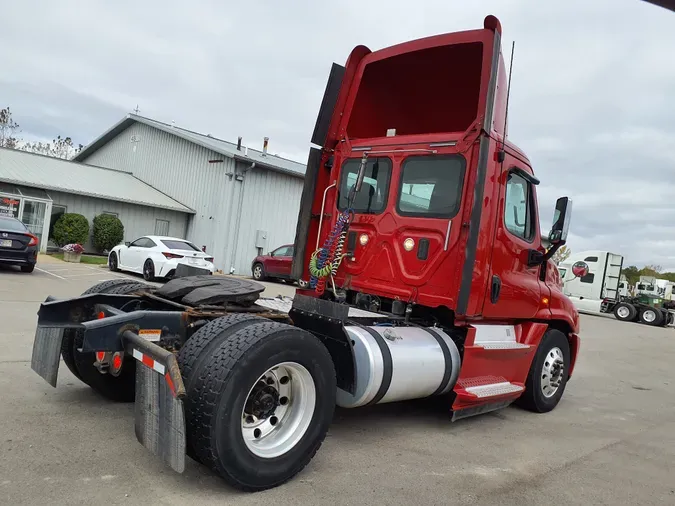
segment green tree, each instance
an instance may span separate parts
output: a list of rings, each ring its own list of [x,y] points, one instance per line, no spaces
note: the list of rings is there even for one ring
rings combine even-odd
[[[639,279],[640,274],[638,268],[635,266],[630,266],[623,269],[621,274],[625,275],[627,280],[630,285],[635,285]]]
[[[82,143],[75,147],[71,138],[71,137],[62,138],[60,135],[50,143],[34,142],[27,142],[22,144],[20,149],[24,151],[30,152],[63,159],[71,159],[81,151],[83,147]]]
[[[13,120],[11,111],[9,107],[0,109],[0,147],[15,149],[20,141],[16,136],[16,134],[19,130],[19,125]]]
[[[658,265],[648,265],[639,270],[639,276],[646,276],[655,277],[659,278],[662,267]]]
[[[124,227],[121,221],[115,216],[107,214],[103,214],[96,216],[93,220],[93,234],[92,232],[93,243],[97,250],[102,251],[109,250],[123,241],[124,235]]]
[[[53,237],[58,246],[64,246],[73,243],[83,245],[87,240],[89,236],[89,222],[83,215],[74,213],[64,213],[57,221],[54,227],[54,232]]]

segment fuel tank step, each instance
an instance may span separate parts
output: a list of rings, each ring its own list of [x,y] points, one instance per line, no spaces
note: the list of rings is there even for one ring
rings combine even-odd
[[[524,385],[517,383],[510,382],[505,378],[498,376],[481,376],[479,377],[460,379],[457,383],[455,390],[458,399],[462,404],[482,402],[506,396],[511,397],[524,391]]]
[[[465,388],[466,393],[472,394],[482,399],[484,398],[500,396],[524,391],[524,387],[519,385],[508,382],[498,383]]]

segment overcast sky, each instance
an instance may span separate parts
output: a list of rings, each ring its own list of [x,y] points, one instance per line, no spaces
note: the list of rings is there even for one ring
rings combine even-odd
[[[10,105],[26,139],[51,139],[57,135],[70,135],[76,143],[87,144],[138,105],[142,115],[233,141],[241,134],[245,144],[261,149],[263,136],[270,136],[270,151],[303,162],[332,61],[343,64],[354,45],[364,44],[374,50],[406,40],[451,31],[480,28],[486,14],[494,14],[502,21],[507,59],[513,39],[517,40],[509,120],[509,137],[528,154],[542,183],[538,189],[543,227],[547,229],[556,197],[568,194],[575,203],[569,243],[572,250],[607,249],[624,255],[628,264],[656,263],[675,271],[675,29],[675,14],[639,0],[597,0],[554,2],[535,0],[343,0],[339,2],[258,0],[254,2],[115,0],[2,2],[3,27],[0,33],[0,106]]]

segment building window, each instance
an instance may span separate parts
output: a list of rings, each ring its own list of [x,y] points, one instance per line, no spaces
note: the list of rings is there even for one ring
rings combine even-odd
[[[508,174],[505,199],[504,220],[506,228],[514,235],[531,243],[534,237],[535,227],[533,198],[531,184],[521,176],[513,172]]]
[[[67,213],[67,206],[62,205],[52,204],[50,224],[49,235],[49,239],[52,239],[55,224],[58,220],[63,214]]]
[[[155,230],[155,235],[162,236],[168,236],[170,227],[170,223],[168,220],[156,219]]]
[[[580,282],[585,283],[592,284],[594,281],[594,275],[593,273],[589,273],[584,276],[580,278]]]

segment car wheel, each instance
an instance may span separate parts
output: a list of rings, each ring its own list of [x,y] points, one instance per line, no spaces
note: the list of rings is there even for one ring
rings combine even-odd
[[[265,274],[263,266],[261,263],[256,263],[253,267],[252,271],[253,277],[255,280],[260,281],[265,279]]]
[[[155,277],[155,272],[154,263],[149,259],[148,258],[144,264],[143,271],[143,276],[146,281],[153,281]]]
[[[109,266],[109,270],[115,272],[119,270],[118,266],[118,262],[116,253],[112,252],[109,257],[109,263],[108,261]]]
[[[22,272],[27,273],[32,273],[34,270],[35,266],[34,264],[32,265],[23,265],[20,267]]]

